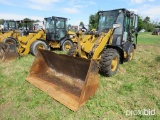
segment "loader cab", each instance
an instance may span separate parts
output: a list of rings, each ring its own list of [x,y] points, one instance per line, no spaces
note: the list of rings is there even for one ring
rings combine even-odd
[[[19,22],[19,29],[21,36],[26,36],[30,34],[28,33],[33,33],[34,32],[33,25],[34,21],[32,20],[21,20],[16,22]]]
[[[116,28],[113,35],[112,45],[115,46],[120,46],[118,47],[124,46],[122,45],[128,41],[133,41],[133,33],[136,32],[137,27],[138,19],[137,15],[133,14],[133,12],[131,12],[125,9],[115,9],[117,10],[105,11],[100,11],[99,14],[98,30],[98,31],[102,31],[107,30],[110,28],[112,28],[113,24],[116,23],[120,24],[120,27]]]
[[[2,32],[6,32],[10,30],[14,30],[18,29],[18,25],[16,21],[12,20],[5,20],[5,22],[4,20],[2,24],[3,28],[2,26]]]
[[[59,41],[64,38],[66,37],[66,26],[67,18],[57,17],[53,17],[55,16],[51,17],[45,18],[45,22],[46,34],[46,39],[52,41]]]

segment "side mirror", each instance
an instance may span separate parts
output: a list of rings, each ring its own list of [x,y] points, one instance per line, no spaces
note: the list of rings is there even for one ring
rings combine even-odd
[[[118,23],[114,24],[113,25],[114,30],[115,28],[119,28],[120,26],[120,24],[116,24]]]

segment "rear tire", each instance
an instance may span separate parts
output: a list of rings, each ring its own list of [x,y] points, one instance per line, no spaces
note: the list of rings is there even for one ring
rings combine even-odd
[[[73,45],[73,42],[69,40],[67,40],[63,42],[62,46],[62,50],[66,52],[67,51],[69,51],[69,48],[70,50]]]
[[[130,49],[129,54],[127,57],[127,58],[124,59],[125,62],[128,62],[132,60],[134,55],[134,47],[133,45]]]
[[[76,52],[75,54],[77,46],[78,45],[73,45],[69,50],[67,54],[69,56],[76,56]]]
[[[31,44],[30,51],[32,55],[36,56],[39,48],[40,49],[48,50],[49,48],[45,42],[43,41],[37,40],[35,41]]]
[[[119,53],[117,52],[118,51],[112,48],[105,49],[107,48],[105,48],[102,53],[101,55],[100,64],[100,73],[105,76],[109,76],[107,77],[114,75],[116,72],[118,68],[119,62]]]

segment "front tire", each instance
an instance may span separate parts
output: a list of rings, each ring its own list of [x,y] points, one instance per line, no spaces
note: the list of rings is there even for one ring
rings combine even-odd
[[[36,56],[38,51],[38,49],[48,50],[49,49],[47,45],[44,41],[37,40],[35,41],[31,44],[30,51],[32,55]]]
[[[3,40],[4,43],[13,44],[17,46],[17,43],[15,39],[11,38],[7,38]]]
[[[134,46],[133,46],[130,48],[129,55],[126,56],[128,57],[123,60],[126,62],[128,62],[132,60],[134,55]]]
[[[118,68],[119,62],[119,53],[117,52],[118,51],[112,48],[105,49],[107,48],[105,48],[102,53],[101,55],[100,64],[100,73],[105,76],[109,76],[107,77],[114,75],[116,72]]]
[[[76,53],[77,45],[73,45],[69,50],[67,54],[69,56],[76,56]]]
[[[67,40],[63,42],[62,46],[62,50],[66,52],[66,51],[70,51],[68,50],[73,46],[73,42],[69,40]]]

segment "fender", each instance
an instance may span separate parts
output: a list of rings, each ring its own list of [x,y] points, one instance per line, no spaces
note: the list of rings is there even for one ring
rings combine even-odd
[[[126,55],[129,55],[131,47],[134,46],[134,49],[136,49],[136,44],[132,42],[126,41],[128,42],[124,43],[123,47],[124,51],[128,54]]]
[[[117,50],[120,56],[120,64],[123,64],[124,58],[124,51],[121,47],[117,46],[108,45],[105,47],[110,48],[112,48]]]
[[[49,41],[42,39],[37,39],[37,40],[45,42],[48,46],[49,42]]]

